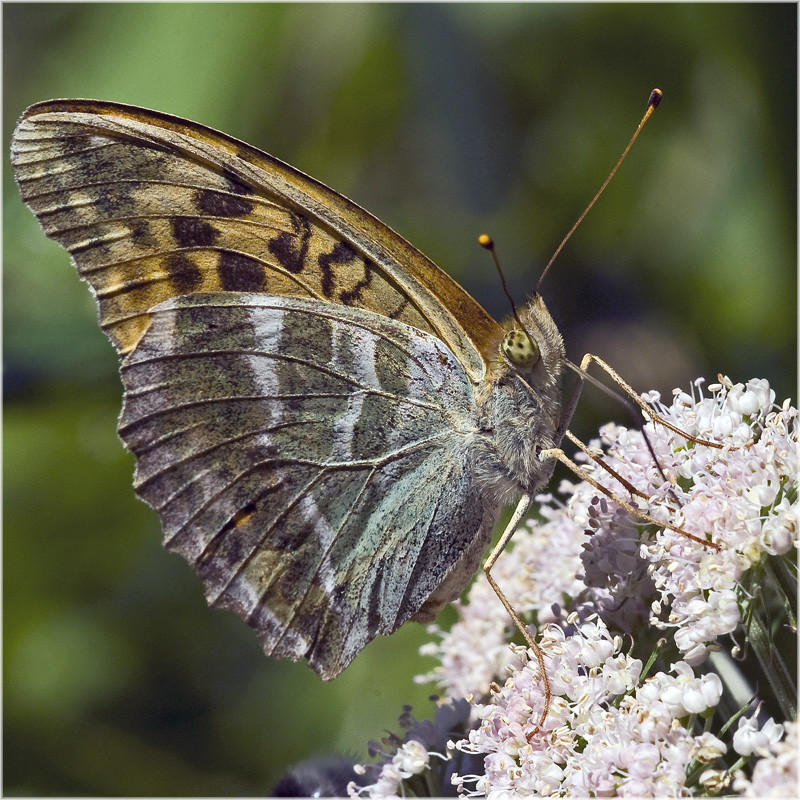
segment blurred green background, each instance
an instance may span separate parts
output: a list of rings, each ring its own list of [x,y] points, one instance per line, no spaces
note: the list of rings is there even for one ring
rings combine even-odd
[[[93,97],[151,107],[210,125],[265,149],[349,196],[390,224],[458,279],[497,317],[508,313],[494,268],[475,237],[491,232],[516,298],[531,290],[544,263],[606,176],[641,117],[651,88],[662,88],[665,99],[611,186],[561,255],[542,289],[575,361],[587,350],[603,355],[638,389],[685,387],[697,376],[767,377],[781,400],[796,391],[796,4],[681,5],[23,4],[3,6],[4,50],[3,135],[7,147],[17,116],[32,102],[58,97]],[[113,349],[96,327],[93,301],[58,246],[48,240],[20,201],[6,160],[4,174],[4,793],[44,795],[264,795],[290,764],[317,754],[343,750],[365,757],[365,743],[392,728],[404,702],[427,717],[432,686],[414,686],[411,677],[433,666],[416,653],[425,631],[415,624],[372,644],[336,682],[324,685],[305,665],[266,660],[248,626],[227,612],[207,610],[199,582],[180,558],[162,551],[156,515],[133,497],[131,460],[114,435],[121,394]],[[599,422],[625,416],[592,393],[583,399],[578,431],[587,436]]]

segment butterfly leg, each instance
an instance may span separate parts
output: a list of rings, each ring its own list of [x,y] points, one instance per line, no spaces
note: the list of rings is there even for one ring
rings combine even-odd
[[[587,353],[581,361],[580,370],[585,373],[591,363],[596,363],[642,410],[653,422],[662,425],[683,438],[694,443],[721,449],[725,446],[719,443],[697,438],[682,430],[661,417],[651,408],[613,368],[597,355]]]
[[[666,523],[655,518],[602,485],[580,466],[566,455],[562,449],[557,448],[543,450],[540,454],[540,459],[552,458],[561,462],[578,477],[591,485],[596,489],[634,516],[663,528],[668,528],[700,544],[719,550],[719,545],[714,542],[696,536],[679,527]],[[590,454],[597,464],[611,473],[617,479],[619,475],[601,460],[594,455]],[[568,438],[586,452],[590,452],[588,448],[570,432],[567,433]],[[642,492],[634,489],[635,493],[646,498]],[[626,488],[631,485],[626,482]]]
[[[505,548],[532,504],[532,496],[526,493],[520,499],[511,518],[502,535],[487,559],[483,567],[487,580],[528,645],[535,654],[541,671],[545,694],[545,705],[539,723],[539,729],[543,726],[549,710],[551,695],[550,683],[545,666],[543,653],[542,649],[528,631],[526,626],[519,615],[491,575],[491,569]]]
[[[500,600],[528,646],[535,654],[541,671],[545,694],[545,705],[537,727],[542,728],[548,714],[552,695],[541,646],[533,638],[519,615],[491,575],[491,570],[500,555],[504,550],[532,504],[532,495],[524,494],[519,500],[511,519],[486,561],[483,568],[487,579],[491,587]],[[577,406],[584,383],[584,375],[578,372],[578,379],[572,388],[566,402],[562,407],[562,412],[555,431],[555,441],[560,442],[565,434],[569,433],[567,429]]]
[[[586,374],[591,363],[597,363],[616,384],[655,422],[663,425],[684,438],[699,444],[704,444],[720,448],[720,444],[696,438],[678,428],[662,418],[630,387],[615,370],[598,356],[590,353],[584,356],[579,368],[574,369],[578,376],[578,380],[565,407],[557,433],[568,439],[617,480],[634,496],[638,496],[646,500],[648,496],[639,490],[626,480],[594,453],[579,439],[567,429],[573,415],[585,381],[592,378]],[[719,549],[719,545],[696,536],[678,527],[661,522],[600,484],[585,470],[566,455],[560,447],[543,450],[539,455],[541,460],[552,458],[561,462],[577,476],[591,485],[636,517],[657,525],[670,528],[692,540],[715,549]]]

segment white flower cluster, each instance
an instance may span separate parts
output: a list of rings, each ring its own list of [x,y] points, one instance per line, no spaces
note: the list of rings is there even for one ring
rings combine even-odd
[[[382,798],[397,797],[402,790],[402,782],[407,779],[424,771],[429,766],[430,756],[423,744],[416,740],[412,739],[401,745],[390,760],[383,765],[375,782],[366,787],[359,787],[353,783],[348,786],[349,796],[353,798],[364,796]],[[363,766],[355,765],[356,774],[365,774],[366,770]]]
[[[651,544],[642,547],[642,556],[651,563],[651,575],[659,594],[651,621],[657,627],[675,629],[674,640],[688,664],[702,664],[716,639],[735,630],[741,619],[742,583],[745,572],[759,564],[766,555],[785,555],[796,545],[798,514],[796,491],[798,468],[796,410],[787,404],[774,411],[774,394],[765,380],[751,380],[746,384],[715,386],[716,394],[698,401],[679,393],[670,408],[660,407],[661,416],[694,436],[726,442],[722,451],[698,444],[686,449],[684,440],[662,426],[648,426],[648,432],[657,444],[657,456],[671,461],[669,469],[677,478],[667,489],[679,503],[679,525],[685,530],[702,532],[719,546],[718,550],[700,546],[673,530],[663,529]],[[664,606],[670,609],[667,621],[659,617]],[[665,486],[662,495],[669,502]]]
[[[486,754],[484,775],[453,776],[453,781],[466,796],[509,797],[562,795],[639,797],[684,794],[688,763],[713,763],[728,747],[708,731],[694,736],[680,721],[692,714],[701,714],[718,704],[723,688],[717,675],[696,676],[685,662],[674,663],[670,674],[658,673],[637,686],[643,664],[620,651],[621,638],[612,636],[599,618],[578,625],[574,634],[565,637],[557,626],[550,626],[542,642],[552,667],[551,688],[554,696],[543,729],[538,728],[544,699],[535,661],[516,671],[494,694],[490,703],[476,706],[481,725],[454,747],[467,752]]]
[[[779,410],[773,406],[774,394],[765,380],[750,380],[746,386],[723,380],[702,397],[701,380],[696,383],[699,399],[677,391],[671,407],[660,406],[656,394],[649,398],[666,420],[695,437],[722,443],[721,448],[692,443],[659,423],[645,426],[658,461],[657,466],[640,432],[609,424],[601,431],[606,463],[651,498],[647,512],[711,543],[705,546],[669,528],[659,529],[649,543],[643,543],[638,521],[586,483],[561,485],[570,495],[567,507],[555,506],[549,496],[542,497],[544,522],[516,531],[511,552],[500,557],[492,573],[518,613],[534,613],[538,624],[559,620],[562,606],[616,609],[617,628],[633,631],[647,619],[655,628],[673,631],[674,641],[686,662],[695,666],[703,662],[718,638],[735,630],[741,619],[743,575],[768,555],[783,555],[797,545],[797,411],[786,402]],[[425,646],[422,654],[434,656],[440,663],[419,681],[436,680],[450,697],[483,694],[508,660],[504,645],[512,625],[486,581],[475,581],[466,603],[459,607],[459,621],[447,632],[430,628],[440,639]],[[626,497],[626,489],[592,460],[583,467],[618,496]]]
[[[556,794],[649,796],[723,792],[732,785],[729,747],[712,732],[711,721],[724,689],[721,679],[704,663],[710,651],[726,646],[719,638],[733,634],[759,602],[775,602],[777,596],[757,597],[767,562],[784,564],[789,575],[788,555],[797,545],[798,490],[797,411],[787,402],[777,408],[768,382],[755,379],[741,386],[722,378],[704,394],[699,380],[691,396],[677,390],[671,406],[662,406],[655,394],[647,398],[663,418],[692,437],[722,444],[716,447],[688,440],[659,423],[644,426],[656,460],[640,431],[610,425],[601,431],[604,462],[619,474],[622,482],[586,456],[582,467],[616,496],[631,502],[630,484],[649,499],[632,501],[651,516],[684,532],[644,524],[587,483],[562,484],[566,506],[546,496],[541,511],[544,522],[523,527],[515,534],[512,550],[500,557],[492,573],[517,612],[537,624],[551,688],[550,709],[540,730],[546,695],[537,663],[523,648],[507,647],[516,630],[485,580],[475,580],[450,632],[431,627],[438,639],[422,650],[440,662],[423,680],[437,680],[450,698],[491,697],[482,704],[472,703],[479,725],[466,738],[450,746],[450,753],[473,759],[453,782],[462,794],[495,798]],[[730,743],[733,752],[761,757],[756,766],[780,790],[796,772],[796,756],[785,742],[796,742],[796,727],[787,724],[785,740],[766,724],[745,753],[749,728],[742,726]],[[759,785],[738,771],[733,789],[746,794]],[[642,662],[632,655],[655,657],[651,677],[641,682]],[[681,653],[673,664],[653,652]],[[473,761],[483,755],[483,772]],[[699,716],[707,723],[694,730]],[[589,446],[600,453],[600,441]],[[653,650],[662,638],[663,650]]]
[[[739,794],[746,797],[797,797],[799,792],[797,760],[798,756],[798,726],[796,722],[788,722],[783,725],[778,725],[770,718],[759,731],[754,719],[740,719],[739,728],[733,736],[733,748],[742,755],[756,754],[761,757],[756,761],[750,780],[741,772],[737,773],[733,783],[734,790]]]

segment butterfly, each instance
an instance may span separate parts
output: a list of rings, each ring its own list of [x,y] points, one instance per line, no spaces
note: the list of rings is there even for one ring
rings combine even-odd
[[[307,661],[323,679],[334,679],[377,634],[390,634],[409,620],[429,622],[445,604],[456,599],[478,568],[503,505],[531,496],[550,478],[555,461],[539,455],[559,447],[571,414],[562,399],[565,344],[539,293],[532,295],[517,320],[501,325],[439,267],[374,216],[324,185],[252,146],[185,119],[127,105],[87,100],[56,100],[33,105],[23,114],[13,136],[12,163],[22,196],[49,236],[65,248],[97,300],[100,325],[121,356],[124,397],[118,435],[136,457],[135,490],[161,517],[165,547],[181,554],[197,571],[211,605],[232,610],[254,628],[267,656]]]

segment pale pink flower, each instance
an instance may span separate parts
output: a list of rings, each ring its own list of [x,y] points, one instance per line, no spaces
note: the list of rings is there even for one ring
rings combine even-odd
[[[772,718],[767,719],[763,726],[759,729],[757,720],[753,717],[739,719],[738,728],[733,737],[733,748],[740,754],[746,756],[754,754],[761,756],[769,755],[770,749],[783,737],[784,727],[776,723]]]
[[[741,771],[737,772],[732,785],[737,794],[747,797],[798,797],[798,726],[796,722],[788,722],[781,726],[775,726],[766,738],[769,743],[769,750],[756,761],[751,779]],[[774,734],[778,728],[783,728],[786,734],[783,738],[776,740]]]
[[[540,497],[542,521],[518,529],[511,550],[498,560],[493,575],[516,610],[537,625],[551,690],[549,712],[540,727],[546,698],[537,660],[523,648],[507,644],[516,631],[499,601],[480,575],[459,608],[459,620],[448,633],[432,626],[436,639],[423,650],[439,662],[422,680],[436,680],[449,698],[471,696],[473,726],[462,738],[448,744],[445,752],[462,766],[452,766],[450,781],[463,797],[513,798],[523,796],[683,796],[689,793],[735,791],[752,795],[757,774],[770,794],[781,795],[796,774],[796,725],[767,722],[759,729],[751,719],[741,721],[737,732],[720,733],[719,711],[723,694],[732,691],[706,661],[710,652],[724,648],[740,653],[743,619],[752,619],[767,602],[772,618],[782,615],[790,603],[773,584],[763,586],[766,564],[796,585],[787,557],[797,545],[798,490],[797,411],[787,402],[776,408],[772,390],[764,379],[735,385],[723,378],[705,391],[700,380],[687,392],[676,392],[670,406],[649,395],[660,415],[691,435],[725,444],[722,449],[691,442],[656,423],[644,425],[663,472],[659,471],[640,431],[607,424],[589,447],[603,449],[605,462],[650,498],[646,510],[652,516],[717,544],[718,548],[691,539],[669,528],[646,525],[588,484],[561,482],[566,504],[548,495]],[[409,750],[388,756],[376,783],[359,789],[362,795],[403,790],[403,775],[425,760]],[[628,490],[581,452],[576,459],[598,482],[625,498]],[[739,755],[756,757],[751,782],[741,769],[732,774],[730,743]],[[667,642],[665,652],[681,654],[672,666],[656,651],[645,681],[641,673],[660,636]],[[759,666],[769,671],[769,652]]]

